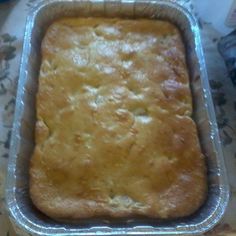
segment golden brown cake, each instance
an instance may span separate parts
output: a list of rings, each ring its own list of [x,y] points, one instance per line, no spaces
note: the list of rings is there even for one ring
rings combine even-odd
[[[191,117],[192,105],[188,74],[186,66],[184,46],[178,29],[170,23],[156,20],[131,20],[96,18],[68,18],[55,21],[47,31],[42,44],[42,60],[37,97],[36,143],[30,166],[30,193],[33,202],[40,211],[55,219],[74,220],[84,218],[103,216],[117,217],[144,216],[162,218],[169,218],[186,216],[196,211],[204,201],[207,189],[205,160],[200,148],[196,127]]]

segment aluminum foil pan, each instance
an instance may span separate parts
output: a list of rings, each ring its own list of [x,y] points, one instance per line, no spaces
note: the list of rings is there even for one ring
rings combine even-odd
[[[135,1],[131,0],[113,1],[94,0],[86,1],[60,0],[45,1],[32,11],[27,20],[18,87],[14,123],[12,133],[6,192],[7,205],[13,224],[34,235],[58,235],[62,236],[83,235],[156,235],[196,234],[202,233],[212,228],[221,218],[225,210],[229,196],[229,190],[224,163],[223,155],[220,143],[213,105],[208,82],[198,27],[196,20],[187,10],[176,4],[166,1]],[[202,149],[207,158],[209,192],[205,204],[192,216],[170,221],[142,218],[115,220],[102,219],[92,220],[82,220],[74,224],[56,222],[40,213],[33,205],[29,197],[29,178],[28,174],[29,162],[34,145],[35,105],[35,96],[37,89],[37,80],[40,63],[40,45],[46,30],[53,20],[66,16],[95,16],[118,17],[163,19],[174,23],[180,28],[186,45],[187,57],[191,81],[194,107],[194,117],[198,128]]]

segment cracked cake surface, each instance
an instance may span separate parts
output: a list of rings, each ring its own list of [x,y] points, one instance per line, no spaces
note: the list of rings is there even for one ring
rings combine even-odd
[[[35,133],[35,146],[30,165],[30,194],[33,202],[40,211],[55,219],[73,220],[100,216],[125,217],[140,215],[159,218],[172,218],[190,215],[200,207],[205,199],[207,190],[205,161],[199,143],[196,126],[192,118],[192,101],[184,46],[179,30],[172,24],[164,21],[143,19],[133,20],[98,18],[66,18],[56,21],[48,28],[41,46],[42,58],[39,76],[36,107],[37,117]]]

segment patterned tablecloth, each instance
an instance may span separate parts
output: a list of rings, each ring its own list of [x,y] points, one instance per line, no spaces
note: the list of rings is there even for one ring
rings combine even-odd
[[[196,15],[200,26],[207,67],[217,118],[225,158],[226,166],[230,184],[231,194],[229,205],[223,220],[212,230],[204,235],[223,236],[236,235],[236,91],[227,75],[227,72],[224,63],[217,50],[217,43],[222,35],[222,32],[225,33],[225,29],[219,29],[211,20],[210,14],[217,15],[218,13],[213,12],[211,3],[225,2],[226,1],[216,0],[217,1],[207,0],[180,0],[183,3]],[[13,236],[17,235],[10,222],[4,208],[4,187],[7,164],[8,160],[9,144],[11,133],[12,121],[15,103],[15,98],[23,40],[23,36],[26,16],[30,8],[38,2],[38,0],[14,0],[1,2],[0,0],[0,236]]]

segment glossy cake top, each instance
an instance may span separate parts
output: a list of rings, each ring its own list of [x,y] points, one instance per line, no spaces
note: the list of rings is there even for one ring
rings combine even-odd
[[[96,18],[68,18],[54,22],[47,31],[42,44],[42,60],[37,98],[36,144],[30,167],[30,191],[33,202],[41,211],[55,219],[75,219],[102,216],[123,217],[141,215],[152,217],[165,218],[179,217],[189,215],[199,208],[206,196],[206,179],[204,158],[201,152],[195,124],[191,118],[192,105],[188,74],[186,66],[184,46],[178,29],[170,23],[156,20],[131,20]]]

